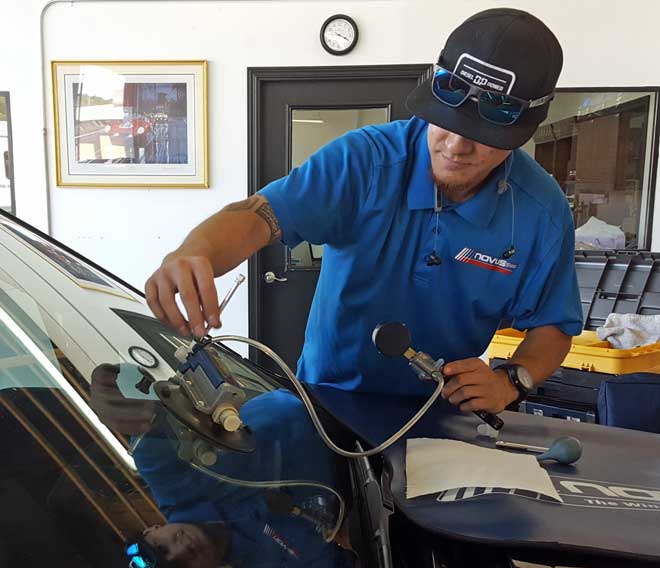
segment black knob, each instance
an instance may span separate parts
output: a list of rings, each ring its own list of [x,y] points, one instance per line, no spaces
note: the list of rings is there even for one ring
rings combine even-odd
[[[397,357],[402,356],[411,345],[411,336],[409,330],[405,324],[398,322],[387,322],[378,325],[374,330],[372,334],[372,341],[379,352],[387,357]]]
[[[265,499],[268,509],[273,512],[288,514],[292,512],[295,507],[292,496],[284,491],[274,490],[269,490],[265,495]]]
[[[150,387],[155,381],[154,377],[147,370],[140,366],[137,367],[143,378],[137,383],[136,382],[135,388],[144,394],[149,394]]]

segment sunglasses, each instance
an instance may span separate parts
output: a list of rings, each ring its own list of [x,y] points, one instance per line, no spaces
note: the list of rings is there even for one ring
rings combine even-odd
[[[511,125],[515,123],[526,109],[541,106],[554,99],[554,93],[532,100],[525,100],[509,95],[486,90],[466,81],[457,75],[436,64],[431,85],[433,96],[444,104],[455,108],[460,106],[469,99],[477,103],[479,115],[484,119],[492,123],[500,125]]]
[[[125,550],[129,560],[128,568],[161,568],[163,563],[159,562],[158,553],[143,541],[130,542],[126,547]]]

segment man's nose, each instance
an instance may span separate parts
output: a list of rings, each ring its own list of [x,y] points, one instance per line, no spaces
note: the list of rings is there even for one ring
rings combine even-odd
[[[447,150],[451,155],[462,155],[471,153],[474,142],[458,134],[449,132],[445,138],[444,143]]]
[[[142,535],[145,536],[152,532],[154,530],[161,527],[159,526],[161,525],[154,525],[147,527],[143,530]]]

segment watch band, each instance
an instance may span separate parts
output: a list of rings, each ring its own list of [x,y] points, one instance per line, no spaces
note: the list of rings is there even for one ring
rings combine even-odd
[[[530,391],[519,379],[517,371],[520,365],[512,363],[505,363],[497,366],[494,370],[498,370],[502,369],[506,370],[509,380],[513,386],[517,389],[519,394],[517,399],[511,404],[518,404],[527,398]]]

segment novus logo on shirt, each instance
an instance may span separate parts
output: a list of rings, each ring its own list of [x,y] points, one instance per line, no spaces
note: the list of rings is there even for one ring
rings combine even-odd
[[[283,549],[290,555],[298,560],[300,557],[297,551],[276,531],[268,524],[266,524],[263,530],[263,534],[271,538]]]
[[[454,258],[458,261],[505,274],[511,274],[512,271],[516,269],[518,265],[474,250],[466,247],[461,250]]]

